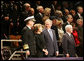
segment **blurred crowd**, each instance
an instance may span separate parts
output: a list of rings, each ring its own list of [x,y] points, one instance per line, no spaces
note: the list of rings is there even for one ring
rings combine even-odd
[[[34,16],[36,21],[35,24],[39,23],[43,25],[44,25],[45,20],[48,19],[52,20],[53,26],[52,24],[52,29],[54,29],[56,34],[56,37],[59,43],[58,42],[60,53],[64,52],[62,50],[61,44],[62,42],[62,36],[64,35],[65,31],[65,26],[69,24],[71,24],[73,27],[73,33],[72,33],[75,39],[76,48],[77,47],[79,47],[75,50],[80,51],[80,47],[82,47],[79,45],[83,45],[83,2],[81,1],[1,1],[1,39],[8,39],[9,37],[9,35],[21,35],[21,31],[25,25],[24,19],[25,19],[29,16],[35,15]],[[79,55],[80,57],[80,53],[77,52]]]

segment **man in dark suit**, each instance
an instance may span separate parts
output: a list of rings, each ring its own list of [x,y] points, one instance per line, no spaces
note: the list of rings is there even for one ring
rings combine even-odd
[[[28,17],[30,14],[30,7],[31,7],[29,3],[25,3],[24,6],[24,11],[20,13],[20,22],[19,20],[21,28],[22,29],[25,25],[24,19]]]
[[[52,21],[52,25],[51,29],[55,30],[55,32],[57,40],[59,40],[58,29],[56,25],[57,20],[55,16],[51,16],[50,18]]]
[[[51,30],[52,22],[50,19],[48,19],[45,21],[45,25],[46,29],[44,29],[44,31],[42,33],[44,37],[46,44],[46,45],[48,52],[48,57],[51,57],[56,55],[57,57],[59,53],[58,48],[57,41],[56,37],[55,32],[52,28]]]
[[[71,33],[72,33],[73,30],[71,25],[66,25],[65,28],[66,32],[63,36],[62,40],[62,44],[64,55],[67,57],[75,57],[75,42],[74,38]]]
[[[67,15],[66,20],[67,18],[67,22],[63,24],[63,29],[65,33],[65,27],[66,25],[70,25],[72,23],[73,19],[72,15],[68,14],[70,15]]]
[[[43,23],[42,19],[44,15],[43,14],[44,11],[43,6],[39,6],[37,7],[38,13],[35,17],[36,21],[36,23],[38,23],[43,24]]]
[[[36,45],[34,35],[32,30],[31,29],[34,24],[35,18],[34,20],[34,16],[31,16],[27,18],[23,21],[26,21],[26,26],[23,28],[22,33],[22,38],[23,46],[23,50],[24,50],[28,51],[25,53],[28,55],[30,55],[30,57],[35,57],[36,51]]]
[[[83,20],[81,19],[77,19],[77,24],[78,24],[77,28],[79,39],[80,43],[78,47],[77,48],[77,53],[79,54],[77,54],[79,57],[83,57]]]
[[[78,18],[79,19],[83,19],[83,7],[79,6],[78,5],[77,10],[78,11],[76,15],[75,17],[77,21]]]

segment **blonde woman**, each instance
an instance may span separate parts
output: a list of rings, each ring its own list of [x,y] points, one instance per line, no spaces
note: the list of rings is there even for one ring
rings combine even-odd
[[[48,52],[46,48],[45,41],[42,34],[43,26],[40,24],[35,24],[34,27],[35,38],[36,44],[37,56],[38,57],[43,57],[44,55],[48,55]]]
[[[46,16],[50,17],[51,9],[52,8],[45,8],[44,12],[44,16]]]

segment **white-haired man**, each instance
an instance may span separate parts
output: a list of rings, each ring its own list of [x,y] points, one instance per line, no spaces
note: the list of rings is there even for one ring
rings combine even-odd
[[[75,57],[75,41],[73,35],[71,34],[73,31],[72,25],[66,25],[65,28],[66,32],[63,36],[62,40],[62,44],[64,55],[67,57]]]

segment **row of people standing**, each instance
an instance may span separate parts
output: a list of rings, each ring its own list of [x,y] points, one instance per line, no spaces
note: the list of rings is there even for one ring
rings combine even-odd
[[[30,18],[26,19],[27,22],[26,27],[24,27],[22,31],[22,35],[23,47],[25,51],[26,49],[28,53],[26,53],[32,57],[36,57],[37,54],[38,57],[42,57],[43,52],[45,52],[45,55],[50,56],[48,57],[58,55],[59,53],[57,42],[56,35],[55,36],[55,31],[51,29],[52,23],[50,19],[49,21],[49,19],[45,21],[45,24],[46,28],[42,33],[42,25],[40,24],[36,24],[35,26],[33,20],[35,19],[29,19]],[[32,30],[30,30],[33,25],[34,25],[34,29],[33,27],[35,35],[35,39],[33,39],[34,37],[34,33],[33,35]],[[36,50],[37,52],[38,53],[35,52]]]
[[[26,26],[23,28],[22,33],[23,47],[24,50],[27,50],[27,54],[31,56],[29,57],[36,57],[37,54],[38,57],[49,56],[47,57],[58,56],[59,55],[59,51],[58,47],[57,40],[55,32],[55,30],[51,29],[52,23],[53,22],[49,19],[48,18],[45,22],[44,30],[42,32],[42,25],[40,24],[35,24],[35,26],[34,23],[35,21],[34,17],[32,16],[33,17],[29,17],[25,19],[26,23]],[[76,51],[75,53],[75,49],[76,45],[75,47],[75,41],[73,35],[71,35],[71,34],[73,30],[71,29],[73,29],[71,25],[66,25],[65,28],[66,33],[64,34],[62,38],[62,42],[63,52],[66,57],[75,57]],[[73,36],[72,37],[71,39],[69,35]],[[32,28],[32,26],[34,25],[34,27]],[[33,29],[32,31],[31,28]]]

